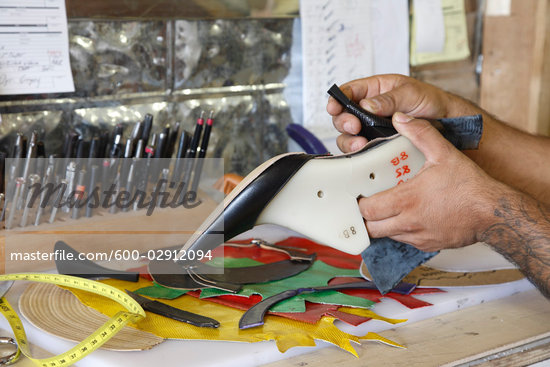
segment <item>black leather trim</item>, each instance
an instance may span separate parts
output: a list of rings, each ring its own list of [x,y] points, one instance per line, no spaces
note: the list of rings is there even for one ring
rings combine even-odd
[[[234,199],[224,212],[224,219],[225,239],[228,240],[241,233],[253,227],[261,212],[285,185],[296,172],[308,161],[317,155],[299,154],[292,154],[284,157],[276,161],[263,172],[246,188]]]
[[[56,268],[59,274],[71,275],[89,279],[106,278],[113,278],[127,281],[136,282],[139,280],[139,273],[122,271],[106,268],[86,259],[78,260],[80,253],[62,241],[57,241],[54,246],[54,252],[60,252],[64,254],[61,258],[55,257]],[[73,260],[68,260],[66,255],[71,253]]]
[[[264,171],[235,197],[227,206],[224,211],[194,243],[186,250],[207,250],[215,248],[222,243],[219,233],[223,230],[224,236],[223,241],[227,241],[239,234],[253,228],[261,212],[285,185],[296,172],[308,161],[318,155],[300,154],[291,154],[283,157],[276,161]]]

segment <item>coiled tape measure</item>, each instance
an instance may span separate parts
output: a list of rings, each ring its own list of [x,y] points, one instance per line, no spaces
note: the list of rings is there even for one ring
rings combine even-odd
[[[9,363],[15,362],[21,353],[37,365],[43,367],[55,367],[68,366],[83,358],[100,347],[130,322],[135,323],[145,317],[145,312],[139,304],[125,293],[111,286],[95,281],[72,276],[38,273],[12,274],[0,275],[0,281],[11,281],[22,280],[54,284],[86,291],[112,299],[124,307],[127,311],[120,311],[88,337],[70,350],[57,356],[43,359],[31,358],[29,346],[22,322],[5,297],[0,298],[0,311],[8,321],[13,331],[18,347],[16,355],[10,359]]]

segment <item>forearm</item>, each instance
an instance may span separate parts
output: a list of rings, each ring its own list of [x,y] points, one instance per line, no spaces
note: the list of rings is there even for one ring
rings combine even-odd
[[[457,116],[482,113],[484,122],[484,130],[478,150],[465,151],[466,155],[494,178],[510,186],[530,195],[539,201],[550,204],[550,138],[532,135],[508,126],[472,103],[452,95],[448,111],[449,115]]]
[[[524,194],[505,187],[500,193],[495,193],[492,217],[489,220],[489,225],[478,235],[478,240],[486,243],[518,266],[521,270],[537,287],[546,297],[550,298],[550,208],[543,204]]]

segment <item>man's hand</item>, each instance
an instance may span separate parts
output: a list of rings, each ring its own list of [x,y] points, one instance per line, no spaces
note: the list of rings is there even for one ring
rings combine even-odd
[[[425,164],[418,174],[408,181],[393,188],[359,200],[359,206],[371,237],[390,237],[398,241],[408,243],[424,251],[431,251],[468,245],[480,241],[488,244],[518,266],[546,297],[550,298],[550,207],[493,179],[462,153],[455,149],[428,121],[415,119],[401,113],[396,113],[393,120],[395,127],[401,135],[406,136],[426,157]]]
[[[461,98],[445,92],[433,86],[402,75],[391,74],[387,75],[379,75],[352,81],[344,84],[340,87],[347,96],[368,111],[381,116],[391,116],[396,112],[402,112],[415,117],[428,118],[434,119],[481,113],[481,110]],[[365,138],[353,136],[360,132],[361,125],[357,118],[343,110],[342,106],[332,98],[328,100],[327,109],[328,113],[333,116],[333,123],[337,130],[342,133],[337,140],[338,147],[344,152],[354,151],[363,147],[367,142]]]
[[[452,146],[428,121],[415,119],[402,113],[395,113],[394,118],[394,125],[398,132],[409,139],[426,157],[426,163],[418,174],[409,181],[383,192],[358,200],[370,237],[390,237],[395,240],[411,244],[424,251],[432,251],[444,248],[465,246],[477,242],[481,234],[491,224],[488,220],[492,219],[496,198],[506,186],[489,177],[485,172],[463,154]]]
[[[393,117],[394,125],[398,132],[407,137],[426,156],[426,163],[415,177],[400,185],[359,201],[359,205],[371,237],[389,237],[427,251],[464,246],[480,241],[488,244],[518,266],[546,297],[550,298],[550,190],[550,171],[545,163],[550,147],[550,139],[521,132],[505,125],[466,100],[410,78],[398,75],[381,75],[349,82],[342,86],[343,91],[354,101],[375,114]],[[428,121],[415,119],[411,116],[429,118],[453,117],[483,113],[484,130],[479,149],[462,153],[453,147]],[[326,109],[333,117],[334,126],[342,133],[337,142],[342,151],[347,152],[361,148],[367,141],[362,137],[351,136],[360,132],[360,123],[355,117],[345,112],[336,101],[330,98]]]

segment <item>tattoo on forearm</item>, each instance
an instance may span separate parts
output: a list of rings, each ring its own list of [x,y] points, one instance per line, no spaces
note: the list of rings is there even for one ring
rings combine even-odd
[[[496,223],[487,228],[481,236],[480,240],[494,247],[497,251],[516,264],[520,269],[546,297],[550,299],[550,209],[543,204],[525,195],[519,194],[512,197],[503,197],[498,200],[498,205],[494,210],[494,216],[498,219]]]

